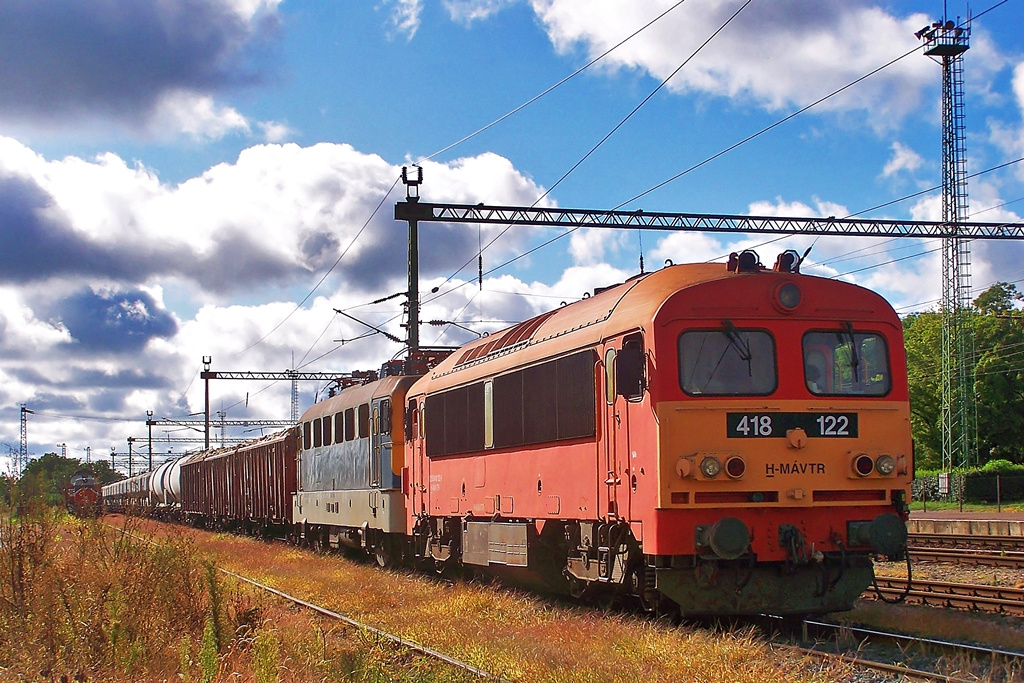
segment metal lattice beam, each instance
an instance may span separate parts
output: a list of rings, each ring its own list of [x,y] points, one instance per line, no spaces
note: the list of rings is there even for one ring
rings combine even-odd
[[[667,231],[730,232],[807,235],[983,239],[1024,240],[1024,223],[946,222],[824,218],[753,216],[743,215],[598,210],[477,205],[414,202],[397,202],[395,208],[395,218],[399,220],[480,224],[497,224],[581,228],[622,228]]]

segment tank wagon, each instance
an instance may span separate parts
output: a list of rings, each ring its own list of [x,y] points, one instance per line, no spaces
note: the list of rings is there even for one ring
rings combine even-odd
[[[103,504],[108,511],[121,513],[132,512],[150,514],[154,506],[154,502],[151,492],[151,483],[152,473],[147,472],[102,486]]]
[[[729,264],[671,265],[466,345],[418,381],[408,392],[405,490],[413,552],[441,567],[459,564],[575,596],[636,596],[651,610],[692,614],[808,614],[848,609],[873,578],[872,553],[895,558],[904,555],[912,454],[905,358],[900,320],[883,298],[856,285],[799,274],[797,253],[782,253],[774,269],[763,268],[754,252],[732,255]]]

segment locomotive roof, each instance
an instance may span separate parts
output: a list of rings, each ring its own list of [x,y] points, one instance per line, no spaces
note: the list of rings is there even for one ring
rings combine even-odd
[[[594,295],[553,310],[466,344],[433,369],[420,385],[445,378],[444,383],[459,383],[501,370],[491,362],[499,359],[508,369],[591,346],[612,336],[635,330],[649,329],[660,308],[672,297],[683,290],[714,282],[735,283],[725,288],[732,294],[751,284],[746,278],[766,278],[762,281],[768,286],[782,278],[814,283],[815,288],[827,290],[830,297],[845,301],[858,295],[858,313],[874,317],[885,313],[898,320],[888,303],[876,293],[853,284],[819,277],[760,269],[754,272],[733,272],[723,262],[671,265],[654,272],[634,277],[624,283],[598,290]],[[749,307],[722,295],[701,302],[699,316],[710,320],[730,316],[742,317],[743,310],[750,311]],[[866,309],[860,303],[860,299],[870,303]]]
[[[331,415],[351,407],[355,407],[369,402],[372,398],[390,395],[396,388],[403,384],[410,386],[417,378],[412,376],[394,375],[361,385],[346,387],[333,397],[317,403],[306,410],[300,418],[300,422],[306,422],[327,415]]]

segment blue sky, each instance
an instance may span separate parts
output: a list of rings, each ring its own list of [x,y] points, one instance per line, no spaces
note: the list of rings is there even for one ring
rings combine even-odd
[[[213,369],[271,371],[292,367],[328,372],[374,367],[402,350],[379,335],[341,344],[365,332],[335,307],[402,336],[399,299],[367,307],[366,303],[405,289],[405,227],[390,218],[403,188],[393,187],[403,164],[423,163],[426,201],[530,205],[537,200],[566,207],[812,216],[853,214],[940,184],[940,67],[917,51],[914,32],[943,15],[942,2],[645,0],[383,0],[376,2],[315,2],[296,0],[136,0],[7,0],[0,7],[0,240],[5,257],[0,282],[0,442],[18,447],[20,403],[35,411],[28,424],[29,450],[35,457],[65,444],[73,457],[126,450],[126,436],[143,437],[146,409],[163,418],[202,411],[201,358],[213,356]],[[482,332],[502,327],[636,273],[642,244],[645,263],[705,261],[766,241],[755,236],[579,231],[505,267],[494,268],[559,234],[555,229],[513,229],[484,251],[484,287],[476,285],[475,254],[501,229],[424,225],[422,290],[443,284],[440,296],[424,303],[423,318],[454,320]],[[964,60],[968,169],[972,174],[1024,157],[1024,1],[976,5],[971,47]],[[915,240],[793,237],[757,247],[768,264],[781,249],[814,246],[804,272],[847,279],[880,291],[903,313],[936,308],[941,282],[938,244]],[[975,220],[1019,222],[1024,211],[1024,162],[970,180],[970,209]],[[234,419],[288,417],[288,385],[220,382],[211,387],[213,407]],[[1021,244],[972,243],[973,287],[1024,279]],[[937,192],[873,211],[871,217],[939,219],[941,210]],[[871,77],[655,191],[658,185],[895,59]],[[424,328],[423,343],[461,343],[470,335],[462,329]],[[608,52],[596,63],[490,128],[453,146]],[[302,385],[303,408],[322,387]],[[967,13],[963,3],[948,2],[950,18]],[[157,452],[185,450],[182,444],[158,443]]]

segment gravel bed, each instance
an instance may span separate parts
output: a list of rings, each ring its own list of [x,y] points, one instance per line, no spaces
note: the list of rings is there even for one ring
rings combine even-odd
[[[1014,588],[1024,588],[1024,570],[1002,567],[983,567],[950,563],[917,561],[912,564],[912,571],[915,578],[956,583],[987,585]],[[881,562],[874,565],[877,576],[906,578],[906,562]]]

